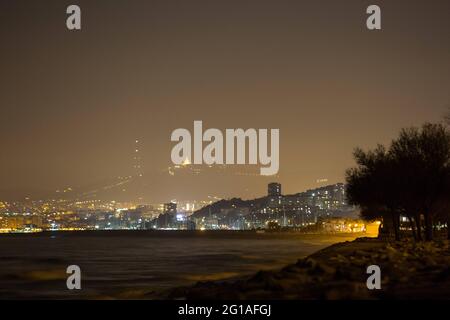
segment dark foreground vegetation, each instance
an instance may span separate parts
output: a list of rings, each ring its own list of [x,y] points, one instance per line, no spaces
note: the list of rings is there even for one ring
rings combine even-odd
[[[426,240],[431,242],[436,231],[440,231],[450,224],[450,132],[444,124],[426,124],[419,128],[403,129],[397,139],[393,140],[388,149],[381,145],[373,150],[365,151],[358,149],[353,153],[358,167],[347,170],[347,198],[351,204],[358,205],[361,209],[361,216],[367,220],[382,219],[384,232],[394,234],[395,240],[400,240],[400,217],[406,217],[409,222],[409,229],[413,238],[419,241]],[[450,228],[447,228],[447,238],[450,239]]]

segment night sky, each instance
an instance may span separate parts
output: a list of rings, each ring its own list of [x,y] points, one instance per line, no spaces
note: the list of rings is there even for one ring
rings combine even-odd
[[[132,162],[135,138],[140,140],[144,176],[142,186],[116,191],[107,197],[135,200],[138,191],[146,202],[167,201],[171,199],[203,199],[212,194],[221,197],[240,196],[247,198],[265,194],[267,182],[274,180],[283,183],[283,193],[292,193],[319,186],[316,179],[328,179],[328,183],[343,182],[346,168],[353,166],[352,151],[357,145],[366,148],[389,142],[404,127],[441,120],[450,103],[450,1],[313,1],[285,0],[173,1],[9,1],[0,1],[0,120],[0,200],[50,195],[60,188],[86,186],[133,173]],[[178,127],[192,130],[193,120],[202,120],[205,128],[280,128],[280,169],[278,178],[215,173],[209,170],[194,176],[170,176],[163,171],[171,164],[171,132]],[[66,29],[66,6],[77,3],[82,9],[82,30],[74,32]],[[366,30],[366,7],[376,3],[382,8],[382,31]],[[235,168],[246,173],[251,168]]]

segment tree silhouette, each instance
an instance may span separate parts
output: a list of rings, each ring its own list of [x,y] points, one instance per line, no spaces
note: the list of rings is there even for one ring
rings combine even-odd
[[[422,241],[422,216],[425,223],[425,240],[432,240],[435,216],[441,219],[445,216],[448,226],[450,219],[448,205],[450,198],[449,189],[450,133],[444,125],[438,124],[425,124],[420,128],[403,129],[397,139],[393,140],[388,151],[380,144],[375,150],[365,152],[360,149],[355,150],[354,155],[357,167],[347,170],[346,178],[347,184],[347,196],[350,203],[361,206],[361,216],[366,219],[382,218],[385,226],[391,219],[396,241],[400,239],[399,228],[400,215],[408,217],[414,238]],[[447,235],[450,239],[450,229]]]
[[[425,239],[430,241],[433,237],[433,219],[443,198],[449,200],[450,198],[447,192],[447,176],[449,168],[450,156],[450,133],[443,125],[437,124],[424,124],[421,129],[416,128],[404,129],[401,132],[399,138],[393,141],[390,150],[391,157],[396,162],[395,166],[399,168],[396,174],[399,180],[399,185],[404,189],[402,202],[405,209],[409,209],[407,214],[413,214],[418,222],[423,214],[425,223]]]
[[[396,240],[400,240],[399,225],[399,220],[400,214],[398,200],[395,194],[392,161],[389,154],[382,145],[378,145],[375,150],[365,152],[358,148],[354,151],[354,156],[358,167],[349,169],[346,174],[347,186],[347,196],[349,203],[361,206],[361,215],[364,219],[369,220],[377,219],[381,218],[385,229],[393,230]]]

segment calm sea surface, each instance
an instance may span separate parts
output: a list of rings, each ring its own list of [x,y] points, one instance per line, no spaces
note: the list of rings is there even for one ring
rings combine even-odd
[[[0,298],[6,299],[29,298],[39,299],[54,298],[133,298],[152,297],[152,292],[157,292],[173,287],[192,284],[201,280],[217,280],[243,276],[264,269],[276,269],[334,243],[353,239],[357,236],[337,236],[257,233],[253,232],[214,231],[93,231],[91,232],[49,232],[34,234],[22,234],[0,235]],[[82,290],[69,291],[66,287],[66,267],[73,264],[78,265],[82,272]]]

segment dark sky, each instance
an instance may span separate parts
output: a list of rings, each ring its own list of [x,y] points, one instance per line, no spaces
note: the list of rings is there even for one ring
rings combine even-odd
[[[210,1],[129,1],[12,1],[0,0],[1,59],[0,64],[0,144],[0,198],[36,197],[43,193],[70,186],[81,186],[98,183],[109,178],[132,173],[133,143],[137,137],[141,140],[146,189],[142,191],[145,201],[166,201],[170,199],[204,199],[208,194],[250,197],[265,193],[267,181],[279,180],[287,194],[318,186],[316,180],[326,178],[331,183],[343,181],[345,169],[353,165],[352,152],[355,146],[373,147],[378,143],[388,143],[402,127],[440,120],[450,102],[450,1],[324,1],[244,0]],[[216,128],[280,128],[280,173],[276,178],[207,174],[179,180],[161,172],[171,164],[171,130],[184,127],[192,130],[193,120],[203,120],[204,126]],[[75,3],[81,6],[82,12],[82,31],[72,33],[65,28],[66,6]],[[382,9],[382,31],[366,30],[366,6],[377,3]]]

